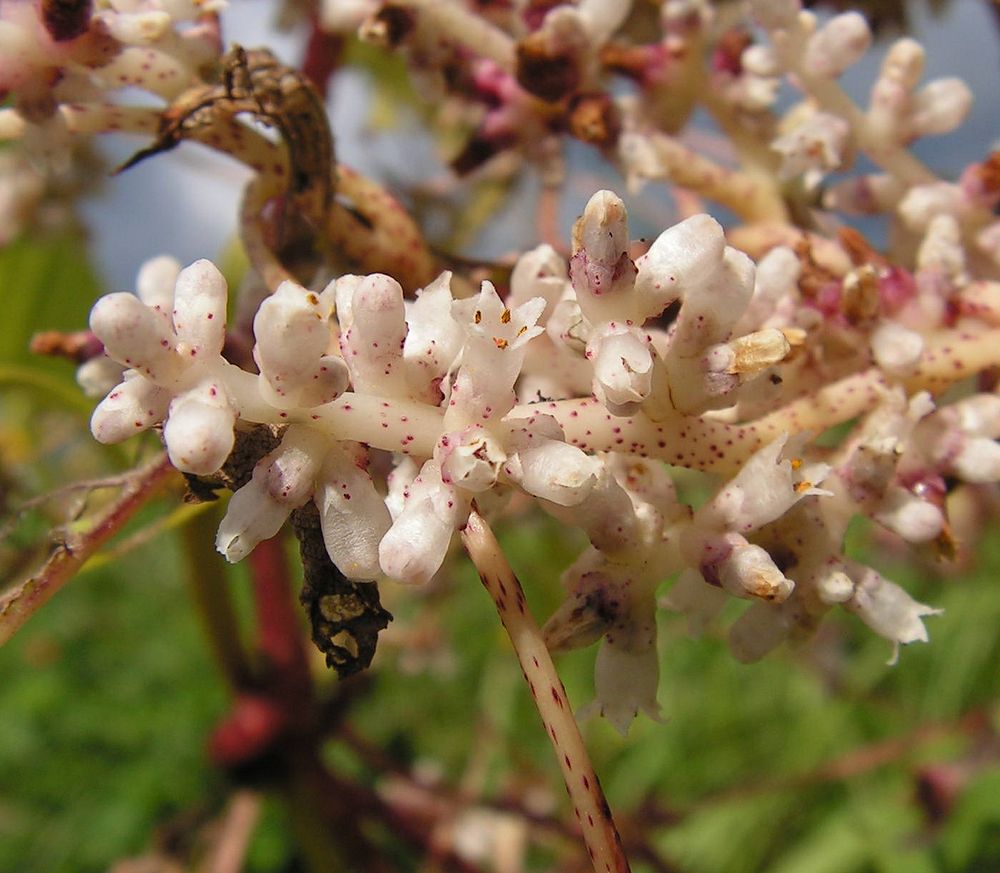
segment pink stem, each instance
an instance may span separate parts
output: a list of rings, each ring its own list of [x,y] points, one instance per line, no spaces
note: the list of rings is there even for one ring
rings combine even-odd
[[[506,560],[495,537],[483,518],[474,509],[462,534],[463,544],[477,568],[483,584],[492,597],[501,620],[508,634],[561,767],[566,787],[582,830],[586,846],[596,873],[627,873],[630,869],[611,811],[592,765],[562,683],[543,640],[538,626],[528,609],[521,584]]]

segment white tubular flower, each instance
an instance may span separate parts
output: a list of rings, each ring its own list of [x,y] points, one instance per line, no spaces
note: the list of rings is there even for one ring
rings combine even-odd
[[[402,288],[397,281],[381,273],[361,278],[359,282],[344,286],[339,279],[337,285],[337,311],[341,318],[340,347],[351,376],[351,381],[356,391],[400,398],[409,397],[410,393],[403,353],[407,330]],[[350,289],[349,307],[341,290],[342,286]]]
[[[961,229],[954,215],[942,214],[931,219],[919,247],[916,260],[917,268],[916,279],[918,287],[931,286],[929,291],[945,297],[952,288],[964,286],[968,281],[964,246]],[[950,286],[944,289],[940,287],[943,278]]]
[[[254,358],[261,372],[261,391],[267,401],[278,408],[319,405],[338,396],[347,387],[347,373],[344,364],[337,356],[327,354],[331,339],[329,324],[329,294],[318,295],[291,281],[285,281],[261,303],[254,321]]]
[[[527,342],[544,331],[537,322],[545,306],[544,298],[533,298],[512,310],[506,307],[491,282],[483,282],[480,294],[473,298],[456,301],[452,309],[453,316],[463,327],[466,335],[461,357],[461,364],[452,390],[445,422],[447,430],[456,430],[471,424],[482,424],[502,418],[513,406],[515,401],[513,387],[523,364]]]
[[[312,495],[314,483],[328,440],[305,427],[291,426],[285,432],[280,445],[256,464],[251,479],[233,494],[217,534],[216,547],[230,562],[238,562],[248,555],[259,543],[276,535],[292,510],[304,505]]]
[[[236,412],[220,382],[208,380],[177,396],[171,401],[163,433],[171,463],[181,471],[197,475],[208,475],[218,470],[234,448]]]
[[[674,409],[690,414],[731,406],[735,399],[733,392],[742,385],[760,375],[773,365],[782,361],[790,351],[791,347],[784,333],[776,328],[768,328],[709,347],[701,357],[686,357],[668,356],[666,366],[669,382],[669,397]]]
[[[652,387],[653,353],[647,334],[640,327],[610,326],[607,330],[592,336],[585,353],[594,366],[593,391],[609,408],[613,414],[622,415],[632,414],[649,395]]]
[[[443,380],[461,349],[462,335],[460,327],[450,315],[453,300],[450,284],[452,274],[446,271],[418,293],[414,301],[407,304],[406,317],[408,328],[403,348],[403,357],[409,369],[410,383],[415,398],[437,405],[441,400]]]
[[[803,440],[797,439],[790,444],[785,434],[756,452],[730,482],[723,486],[717,494],[696,513],[695,521],[699,526],[719,530],[731,530],[746,534],[779,518],[804,497],[814,495],[828,496],[830,492],[817,488],[830,472],[829,465],[822,463],[805,463],[794,455],[801,447]]]
[[[443,482],[438,461],[428,460],[407,489],[402,509],[379,544],[379,563],[385,574],[403,583],[422,584],[431,579],[443,562],[454,531],[468,516],[470,496],[454,486]]]
[[[943,531],[945,520],[942,512],[938,507],[908,490],[898,486],[890,486],[873,518],[907,541],[913,543],[927,542],[937,537]]]
[[[956,421],[961,430],[970,436],[983,437],[994,439],[1000,438],[1000,395],[980,393],[963,399],[944,408],[940,414]]]
[[[477,424],[459,431],[451,432],[442,436],[435,447],[434,456],[439,463],[443,481],[472,492],[483,492],[495,486],[502,463],[507,459],[504,449],[488,430]]]
[[[636,261],[637,273],[635,285],[639,315],[643,319],[657,316],[673,301],[708,283],[719,269],[727,246],[722,226],[713,217],[703,214],[693,216],[661,233],[645,254]]]
[[[317,478],[314,498],[320,515],[321,527],[327,551],[331,559],[347,578],[355,581],[374,580],[380,576],[379,544],[391,525],[390,513],[366,469],[367,451],[359,444],[339,443],[329,447]]]
[[[601,474],[602,462],[565,442],[563,433],[554,420],[546,416],[538,416],[530,422],[508,421],[512,428],[507,444],[509,455],[503,469],[504,475],[528,493],[559,506],[576,506],[587,498]]]
[[[97,16],[104,22],[110,35],[119,41],[129,45],[145,45],[157,42],[170,28],[172,23],[169,15],[162,11],[144,10],[135,12],[109,11],[104,13],[98,12]]]
[[[543,504],[543,508],[554,517],[569,525],[583,528],[595,549],[610,555],[621,554],[635,549],[641,540],[641,529],[630,497],[615,478],[607,462],[601,462],[595,481],[581,502],[564,506],[554,502]]]
[[[595,663],[595,700],[580,711],[580,719],[586,718],[595,712],[608,720],[622,736],[626,735],[633,720],[640,712],[644,712],[655,721],[661,721],[660,707],[656,699],[659,676],[659,662],[654,638],[647,645],[632,648],[614,643],[610,637],[599,648]]]
[[[777,246],[769,251],[756,265],[754,291],[746,310],[740,320],[734,327],[734,333],[738,335],[764,327],[784,327],[791,323],[791,306],[786,305],[798,301],[798,281],[801,274],[801,262],[793,250],[786,246]]]
[[[872,34],[867,22],[861,14],[856,12],[849,12],[834,16],[808,39],[803,55],[805,68],[816,75],[831,78],[839,77],[843,72],[863,57],[870,47],[872,40]]]
[[[873,630],[893,643],[893,654],[888,662],[891,666],[898,660],[899,646],[917,642],[928,642],[928,634],[922,620],[923,616],[940,615],[942,611],[916,602],[901,588],[883,577],[873,569],[855,564],[850,571],[855,584],[854,594],[844,605],[846,609],[856,614]]]
[[[755,266],[746,254],[726,245],[720,259],[714,263],[715,268],[701,283],[685,291],[681,307],[671,340],[668,356],[694,357],[710,345],[725,341],[745,310],[753,293]]]
[[[96,440],[105,444],[118,443],[161,422],[166,415],[172,396],[170,392],[141,376],[135,370],[126,370],[121,383],[111,389],[105,398],[96,408],[91,419],[91,431]]]
[[[844,119],[825,112],[813,112],[787,132],[774,140],[770,146],[781,155],[782,161],[779,176],[786,180],[807,173],[822,174],[839,169],[843,163],[850,136],[850,126]]]
[[[1000,446],[993,440],[976,437],[966,438],[961,447],[949,460],[949,468],[964,481],[972,483],[988,483],[1000,481]]]

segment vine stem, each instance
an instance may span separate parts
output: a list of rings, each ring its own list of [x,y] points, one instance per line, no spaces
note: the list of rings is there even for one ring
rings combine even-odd
[[[178,476],[164,452],[130,477],[121,494],[108,510],[82,530],[68,533],[55,548],[40,570],[0,599],[0,646],[4,643],[42,606],[67,582],[74,577],[92,555],[113,536],[172,479]]]
[[[568,792],[596,873],[627,873],[630,869],[611,811],[591,762],[563,686],[536,622],[527,608],[522,586],[507,561],[491,529],[477,511],[473,510],[462,533],[463,544],[479,573],[482,583],[493,599],[500,618],[509,636],[541,718],[558,758]]]

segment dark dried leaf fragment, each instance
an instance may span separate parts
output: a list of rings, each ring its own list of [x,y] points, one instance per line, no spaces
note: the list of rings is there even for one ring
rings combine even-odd
[[[373,582],[355,582],[347,579],[329,558],[320,526],[319,513],[311,503],[292,513],[292,525],[299,540],[304,572],[304,579],[300,600],[306,609],[310,624],[313,643],[326,655],[326,663],[343,679],[367,668],[375,654],[379,632],[387,627],[393,616],[381,606],[377,584]]]
[[[42,21],[47,32],[55,42],[65,42],[80,36],[88,30],[92,11],[92,0],[41,0],[39,9]]]
[[[579,87],[582,77],[575,54],[568,48],[552,46],[547,35],[542,32],[537,32],[522,39],[517,46],[516,77],[519,85],[530,93],[548,102],[556,102],[572,94]]]

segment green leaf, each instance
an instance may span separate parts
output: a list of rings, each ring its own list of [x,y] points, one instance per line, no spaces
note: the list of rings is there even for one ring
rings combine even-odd
[[[39,331],[50,330],[72,331],[86,329],[89,310],[98,292],[99,284],[81,238],[77,234],[66,233],[58,236],[36,239],[23,237],[0,249],[0,296],[4,310],[4,329],[0,333],[0,364],[28,364],[46,369],[55,369],[57,362],[43,361],[31,354],[28,347],[31,337]],[[71,378],[71,368],[64,363],[57,366],[65,378]]]

